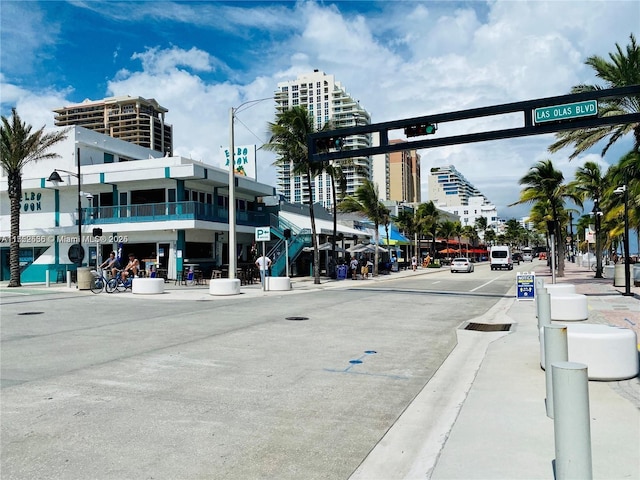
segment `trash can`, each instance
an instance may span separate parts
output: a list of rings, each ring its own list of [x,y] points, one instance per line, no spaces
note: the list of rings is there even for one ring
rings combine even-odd
[[[89,290],[90,288],[92,277],[91,269],[88,267],[77,267],[77,284],[79,290]]]
[[[626,286],[625,269],[625,265],[620,263],[615,265],[614,278],[614,286],[619,287],[624,287]]]
[[[338,265],[336,268],[336,276],[337,280],[343,280],[347,278],[348,269],[347,265]]]

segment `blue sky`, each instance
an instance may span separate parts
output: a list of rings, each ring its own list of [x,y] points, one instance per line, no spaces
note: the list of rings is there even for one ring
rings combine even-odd
[[[5,117],[15,106],[24,120],[36,127],[53,125],[52,109],[83,100],[125,95],[153,98],[169,110],[166,119],[174,128],[174,147],[176,154],[218,165],[219,147],[228,143],[228,110],[246,101],[271,96],[279,83],[316,68],[332,75],[371,113],[373,123],[570,93],[572,85],[600,82],[583,62],[591,55],[608,56],[618,42],[624,49],[640,24],[640,1],[449,1],[235,2],[14,1],[0,0],[0,110]],[[527,215],[528,206],[506,207],[519,198],[519,180],[535,162],[549,157],[570,181],[576,169],[588,160],[601,162],[604,168],[632,148],[632,138],[625,139],[604,158],[599,157],[603,144],[569,163],[569,150],[551,155],[546,151],[554,136],[536,137],[421,150],[423,172],[434,166],[453,164],[497,206],[503,219]],[[261,144],[267,140],[266,123],[274,119],[274,102],[264,101],[237,115],[236,144]],[[258,153],[258,180],[276,184],[272,153]],[[478,128],[511,126],[512,118],[490,120],[489,125],[456,125],[451,133],[465,133]],[[423,198],[427,195],[426,173],[423,177]]]

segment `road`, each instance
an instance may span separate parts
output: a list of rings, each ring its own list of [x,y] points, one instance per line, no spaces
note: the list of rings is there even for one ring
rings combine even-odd
[[[43,289],[23,294],[3,291],[1,340],[2,416],[2,479],[117,479],[130,478],[301,479],[347,479],[430,379],[456,344],[456,328],[487,311],[513,287],[515,272],[491,272],[488,265],[479,265],[473,274],[451,273],[444,270],[383,281],[336,282],[340,287],[278,295],[271,292],[230,298],[212,297],[192,301],[171,292],[159,298],[126,294],[94,295],[89,292],[43,294]]]

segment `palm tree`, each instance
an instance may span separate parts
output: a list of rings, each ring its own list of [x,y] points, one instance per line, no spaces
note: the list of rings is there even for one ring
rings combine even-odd
[[[497,237],[496,232],[492,228],[488,228],[485,232],[484,237],[485,245],[488,247],[491,243],[496,241]]]
[[[379,226],[388,213],[388,209],[383,205],[379,199],[379,195],[377,185],[366,179],[362,185],[358,187],[354,196],[346,196],[339,205],[338,209],[345,212],[358,212],[364,215],[374,222],[375,229],[374,230],[375,251],[374,258],[374,276],[378,276],[379,242]]]
[[[474,226],[475,230],[478,232],[478,236],[482,231],[482,237],[486,244],[486,239],[483,237],[485,236],[488,225],[488,221],[486,217],[480,216],[475,219]]]
[[[467,238],[467,247],[466,256],[469,257],[469,242],[471,242],[471,245],[475,247],[477,241],[479,237],[476,230],[473,226],[469,225],[465,225],[462,231],[463,235]]]
[[[438,228],[438,232],[441,236],[445,238],[446,249],[447,251],[447,256],[449,256],[448,250],[449,248],[449,239],[454,236],[457,229],[455,224],[460,222],[455,222],[448,220],[443,221],[445,222],[440,223]]]
[[[296,106],[277,114],[276,122],[267,124],[270,135],[269,141],[263,148],[276,152],[279,156],[275,164],[291,164],[293,175],[303,175],[308,193],[308,202],[312,232],[312,242],[314,253],[313,267],[314,271],[314,284],[320,284],[320,261],[317,240],[315,218],[313,204],[312,178],[320,172],[322,166],[310,162],[308,153],[307,140],[308,135],[314,132],[313,120],[303,106]]]
[[[432,258],[435,258],[435,248],[438,224],[440,213],[433,201],[431,201],[419,205],[417,210],[418,226],[421,231],[430,235],[432,239],[431,249],[430,250]]]
[[[561,171],[555,169],[550,159],[538,162],[534,167],[530,168],[529,172],[519,180],[519,184],[526,187],[520,193],[520,199],[512,205],[527,203],[539,203],[547,206],[552,226],[549,234],[554,235],[558,260],[558,276],[564,276],[564,241],[562,235],[563,230],[560,226],[561,214],[564,209],[564,203],[565,199],[573,200],[577,205],[582,206],[580,198],[568,189],[563,183],[564,177]]]
[[[417,234],[417,226],[416,217],[415,213],[407,210],[401,210],[398,214],[398,216],[394,218],[394,221],[400,230],[402,231],[403,235],[410,238]],[[407,257],[411,256],[407,250]]]
[[[595,55],[588,58],[585,63],[594,69],[597,77],[604,81],[604,85],[578,85],[573,87],[571,93],[579,93],[640,84],[640,49],[632,32],[630,36],[630,42],[625,51],[616,43],[616,52],[609,54],[609,61],[599,56]],[[560,132],[556,134],[557,141],[549,147],[549,151],[554,152],[568,146],[573,146],[574,150],[569,158],[572,159],[589,149],[605,138],[610,137],[601,154],[603,156],[614,143],[629,133],[634,133],[634,151],[640,152],[640,123],[621,125],[608,125]],[[619,99],[602,99],[598,101],[599,117],[640,112],[640,103],[637,97]]]
[[[21,287],[20,276],[19,256],[20,244],[20,205],[22,194],[22,169],[26,164],[43,159],[50,159],[59,157],[58,153],[48,152],[49,148],[66,138],[66,131],[44,133],[44,126],[32,133],[32,126],[22,122],[15,108],[13,108],[11,120],[1,116],[0,136],[1,140],[0,147],[0,163],[7,174],[8,182],[8,193],[10,204],[10,276],[9,287]]]

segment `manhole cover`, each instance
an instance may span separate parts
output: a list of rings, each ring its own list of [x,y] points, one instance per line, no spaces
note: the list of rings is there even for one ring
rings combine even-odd
[[[483,324],[470,322],[464,329],[466,330],[470,330],[486,332],[505,331],[509,331],[512,324]]]
[[[294,321],[304,321],[310,319],[307,317],[297,316],[293,316],[292,317],[288,317],[284,318],[287,320]]]
[[[45,312],[41,312],[36,311],[32,312],[26,312],[18,313],[18,315],[35,315],[42,314]]]

